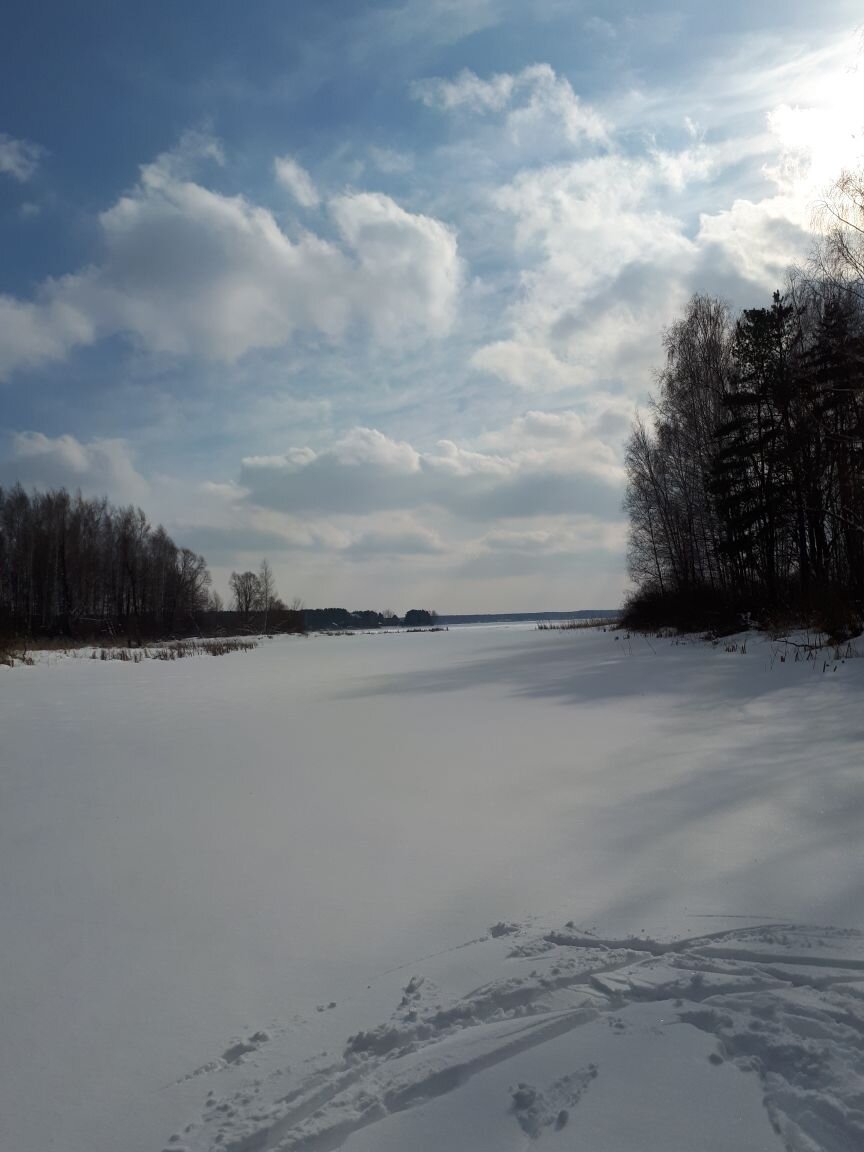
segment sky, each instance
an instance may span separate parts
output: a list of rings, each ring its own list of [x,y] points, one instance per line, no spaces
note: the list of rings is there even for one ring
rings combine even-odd
[[[864,150],[864,55],[859,3],[581,3],[568,0],[231,1],[227,0],[93,0],[85,5],[14,2],[6,9],[0,61],[0,485],[65,486],[142,508],[184,545],[204,554],[223,595],[231,572],[271,561],[281,597],[314,606],[478,612],[616,607],[627,586],[623,447],[634,413],[645,405],[662,361],[662,334],[695,291],[720,296],[734,308],[761,306],[811,248],[814,205],[843,166],[860,164]]]

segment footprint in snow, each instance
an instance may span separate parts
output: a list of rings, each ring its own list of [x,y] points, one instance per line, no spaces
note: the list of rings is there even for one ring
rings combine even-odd
[[[511,1091],[511,1103],[510,1110],[523,1132],[532,1139],[539,1139],[544,1129],[561,1130],[568,1124],[571,1109],[577,1104],[591,1082],[598,1074],[597,1066],[592,1063],[585,1069],[561,1078],[542,1091],[522,1081]]]

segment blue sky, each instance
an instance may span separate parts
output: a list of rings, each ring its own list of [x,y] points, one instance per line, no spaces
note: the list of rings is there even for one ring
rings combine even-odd
[[[841,166],[860,163],[864,123],[860,15],[856,4],[599,5],[547,0],[402,0],[398,4],[162,1],[141,5],[103,2],[11,6],[0,51],[0,484],[65,485],[140,505],[183,543],[204,552],[223,591],[229,571],[269,556],[282,594],[311,604],[474,611],[614,606],[625,586],[622,445],[636,406],[644,403],[661,357],[660,334],[695,290],[722,295],[735,307],[767,302],[789,263],[807,257],[813,204]]]

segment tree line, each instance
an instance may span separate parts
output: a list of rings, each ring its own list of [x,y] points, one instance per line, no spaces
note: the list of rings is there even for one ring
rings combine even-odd
[[[300,598],[295,598],[289,606],[279,597],[272,568],[265,557],[257,571],[232,572],[229,581],[232,610],[243,620],[262,623],[266,632],[269,622],[287,614],[301,617],[304,631],[330,631],[403,626],[408,627],[431,627],[437,622],[437,612],[420,609],[409,609],[401,620],[392,610],[379,611],[370,609],[349,611],[343,608],[307,609]]]
[[[227,612],[218,593],[213,590],[205,558],[176,544],[161,525],[153,526],[139,507],[115,507],[106,498],[90,499],[63,489],[28,492],[18,484],[0,492],[0,637],[62,636],[82,640],[112,636],[130,643],[183,633],[233,634],[254,631],[302,632],[306,630],[372,628],[390,625],[425,626],[435,624],[436,613],[412,608],[401,621],[393,612],[305,609],[298,598],[287,606],[278,595],[273,570],[265,558],[256,571],[234,572],[230,576],[231,604]]]
[[[211,578],[204,558],[189,549],[177,546],[161,525],[154,528],[140,508],[112,506],[106,499],[88,499],[63,489],[28,494],[19,484],[0,493],[0,625],[5,632],[27,635],[58,632],[67,635],[114,631],[128,634],[171,630],[196,613],[219,606],[210,591]]]
[[[774,293],[772,303],[733,315],[722,301],[697,294],[663,336],[666,359],[649,406],[649,421],[637,418],[626,446],[626,510],[629,517],[628,568],[637,588],[627,607],[627,618],[633,625],[671,623],[687,626],[733,620],[745,612],[766,618],[819,616],[834,632],[850,626],[864,603],[864,174],[845,173],[822,206],[823,233],[807,268],[790,271],[784,291]]]
[[[302,609],[306,631],[348,631],[356,629],[371,629],[404,627],[409,628],[426,628],[436,626],[438,621],[437,612],[423,609],[409,609],[401,619],[393,610],[378,611],[370,609],[349,611],[343,608],[328,608],[324,609]]]

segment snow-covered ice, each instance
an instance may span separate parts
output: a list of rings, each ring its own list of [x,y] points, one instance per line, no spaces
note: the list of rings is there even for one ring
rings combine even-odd
[[[268,640],[252,653],[138,665],[53,657],[0,675],[0,1147],[11,1152],[125,1152],[452,1149],[590,1148],[593,1152],[794,1149],[798,1152],[856,1152],[864,1146],[864,726],[864,660],[780,661],[771,642],[751,636],[745,652],[596,632],[480,627],[438,633]]]

